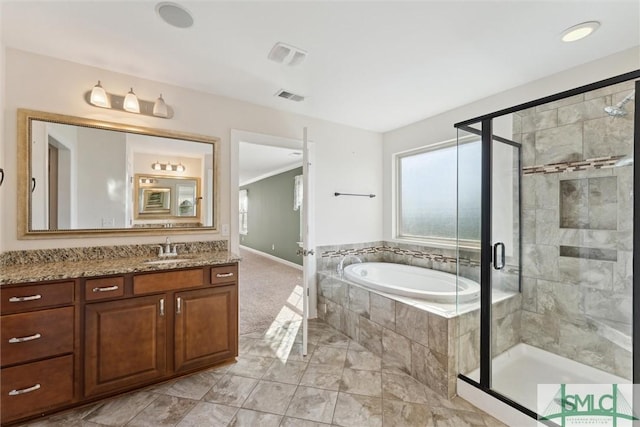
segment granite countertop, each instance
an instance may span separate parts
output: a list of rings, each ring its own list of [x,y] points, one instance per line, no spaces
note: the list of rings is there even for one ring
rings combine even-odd
[[[0,286],[12,284],[76,278],[131,273],[150,272],[209,265],[226,264],[240,261],[241,257],[226,250],[217,251],[193,253],[178,255],[176,259],[188,259],[181,262],[162,264],[145,264],[145,261],[162,259],[147,256],[109,259],[35,263],[4,266],[0,278]]]

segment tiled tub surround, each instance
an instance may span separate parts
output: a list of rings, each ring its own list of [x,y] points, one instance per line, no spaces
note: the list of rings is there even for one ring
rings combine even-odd
[[[606,115],[603,107],[616,104],[634,89],[634,82],[626,82],[523,111],[513,115],[514,139],[523,143],[523,168],[533,171],[537,165],[537,173],[525,174],[522,178],[523,259],[523,293],[521,323],[522,341],[529,344],[625,378],[631,377],[631,353],[630,343],[632,299],[633,166],[620,162],[617,167],[599,168],[592,165],[585,170],[568,170],[552,173],[553,165],[598,158],[624,158],[632,154],[634,105],[628,102],[626,116],[613,118]],[[544,174],[544,165],[549,166]]]
[[[427,249],[417,246],[401,245],[378,242],[344,247],[330,247],[318,248],[319,266],[325,269],[318,272],[318,308],[319,317],[382,359],[382,369],[389,372],[401,372],[410,375],[445,397],[453,397],[456,392],[456,377],[461,370],[458,364],[467,372],[477,368],[479,361],[479,312],[477,304],[467,304],[458,308],[467,312],[456,317],[455,305],[435,304],[370,290],[342,279],[336,271],[337,263],[344,254],[356,255],[364,261],[377,261],[416,265],[428,268],[445,265],[447,270],[456,274],[455,250]],[[496,289],[495,295],[500,301],[494,303],[496,335],[494,348],[504,350],[520,342],[519,328],[514,328],[514,323],[519,324],[520,295]],[[477,267],[470,267],[476,262],[471,255],[468,263],[470,275],[477,275]]]
[[[6,252],[1,255],[2,275],[0,279],[0,285],[72,278],[169,269],[180,267],[193,267],[214,264],[223,264],[240,261],[240,257],[227,251],[227,241],[200,242],[179,243],[179,254],[177,258],[189,260],[174,264],[149,265],[143,262],[157,258],[158,244],[142,245],[130,245],[51,249]]]

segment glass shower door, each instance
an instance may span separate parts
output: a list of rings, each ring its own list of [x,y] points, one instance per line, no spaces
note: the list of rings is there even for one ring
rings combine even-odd
[[[491,143],[491,260],[490,268],[491,289],[491,388],[519,404],[531,409],[535,409],[536,395],[536,387],[520,382],[521,376],[527,373],[517,364],[513,363],[514,353],[519,351],[520,338],[522,296],[521,291],[521,160],[521,144],[512,140],[511,123],[512,117],[510,115],[494,119],[492,125],[493,133]]]

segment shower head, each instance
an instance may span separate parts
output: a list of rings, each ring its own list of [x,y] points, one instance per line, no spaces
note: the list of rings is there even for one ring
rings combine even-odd
[[[603,109],[609,116],[614,117],[620,117],[624,116],[628,113],[624,108],[625,104],[634,99],[635,90],[630,93],[620,102],[613,106],[608,106]]]

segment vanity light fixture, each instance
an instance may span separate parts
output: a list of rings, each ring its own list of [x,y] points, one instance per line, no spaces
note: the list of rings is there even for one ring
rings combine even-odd
[[[580,40],[588,36],[598,29],[601,24],[597,21],[588,21],[573,26],[564,30],[561,34],[561,40],[564,42],[572,42]]]
[[[158,171],[165,171],[184,172],[186,169],[186,167],[180,163],[176,164],[172,164],[171,162],[163,163],[157,161],[153,163],[152,162],[151,167],[152,169]]]
[[[123,106],[124,110],[134,113],[140,114],[140,109],[139,102],[137,97],[133,91],[132,87],[125,97],[124,100]]]
[[[131,88],[129,92],[123,96],[106,92],[102,86],[100,80],[90,91],[85,92],[85,101],[91,105],[98,107],[134,113],[153,117],[166,118],[168,119],[173,117],[173,109],[165,103],[162,94],[153,102],[139,99]]]
[[[151,178],[147,178],[143,177],[139,179],[141,185],[142,184],[152,184],[156,182],[155,179]]]

